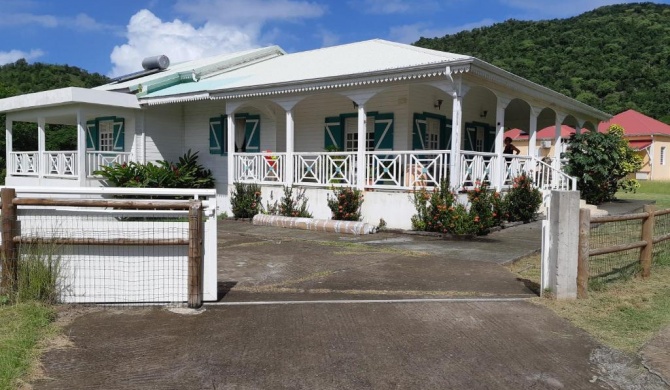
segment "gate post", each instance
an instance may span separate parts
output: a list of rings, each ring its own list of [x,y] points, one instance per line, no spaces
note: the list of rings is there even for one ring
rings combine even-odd
[[[590,236],[590,209],[580,209],[579,218],[579,243],[578,262],[577,285],[577,298],[588,298],[589,261],[589,254],[590,246],[589,242]]]
[[[579,191],[565,191],[553,190],[551,194],[549,213],[548,233],[549,237],[548,262],[546,269],[548,274],[546,279],[547,283],[542,288],[548,288],[557,299],[575,299],[577,295],[577,281],[579,234]]]
[[[203,242],[203,213],[202,202],[195,201],[190,204],[188,217],[189,223],[188,270],[188,308],[198,308],[202,306],[203,300],[203,254],[202,250]]]
[[[0,191],[0,196],[2,204],[1,216],[2,224],[1,230],[2,246],[2,274],[0,280],[0,290],[8,293],[15,288],[18,276],[18,261],[16,247],[13,240],[17,223],[16,206],[13,202],[16,195],[15,189],[11,188],[2,188]]]
[[[641,276],[645,278],[649,277],[652,263],[653,243],[653,236],[655,217],[655,207],[652,205],[644,205],[644,212],[648,213],[648,216],[643,220],[642,227],[641,239],[646,241],[646,245],[641,248],[640,255],[640,259],[639,259],[642,270]]]

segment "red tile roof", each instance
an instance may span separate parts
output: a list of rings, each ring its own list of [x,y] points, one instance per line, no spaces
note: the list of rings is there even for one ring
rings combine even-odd
[[[666,135],[670,136],[670,125],[664,123],[631,109],[616,115],[608,121],[599,123],[598,132],[605,132],[613,124],[617,124],[623,127],[625,136],[646,136],[658,134]],[[537,131],[537,140],[546,139],[555,139],[555,126],[550,126]],[[512,129],[505,132],[505,137],[509,136],[514,140],[528,140],[528,134],[519,129]],[[571,134],[575,132],[575,128],[565,125],[561,125],[561,138],[568,138]],[[582,129],[583,132],[589,129]]]
[[[603,132],[607,130],[612,124],[618,124],[624,128],[625,135],[629,136],[646,135],[659,134],[670,135],[670,125],[664,123],[631,109],[613,116],[609,121],[599,123],[598,131]]]
[[[652,140],[629,140],[629,146],[633,149],[637,151],[644,149],[652,144]]]

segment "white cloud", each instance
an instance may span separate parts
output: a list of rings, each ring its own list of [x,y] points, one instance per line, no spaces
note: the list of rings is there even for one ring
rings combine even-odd
[[[392,14],[425,13],[434,11],[440,8],[440,6],[438,2],[434,0],[351,0],[347,4],[355,10],[359,10],[368,14]]]
[[[449,34],[452,34],[466,30],[471,30],[479,27],[492,25],[495,21],[491,19],[483,19],[483,20],[458,26],[437,28],[433,27],[424,23],[419,23],[415,24],[392,27],[389,34],[389,39],[404,43],[411,43],[416,42],[419,38],[423,37],[427,38],[442,37]]]
[[[33,49],[32,51],[26,52],[18,50],[4,51],[0,51],[0,65],[16,62],[18,60],[23,58],[29,61],[37,59],[45,54],[42,50],[38,49]]]
[[[16,13],[12,14],[4,14],[2,18],[0,18],[0,26],[9,26],[32,25],[37,25],[42,27],[53,28],[58,27],[60,21],[55,16],[49,15],[40,15],[29,13]]]
[[[246,32],[242,29],[209,22],[198,28],[177,19],[170,22],[164,22],[148,10],[142,10],[132,16],[127,27],[127,43],[113,48],[111,55],[113,67],[110,76],[117,76],[141,70],[141,62],[143,58],[154,55],[165,54],[170,58],[171,63],[177,63],[197,58],[244,50],[257,47],[256,41],[258,34],[258,30],[250,29]]]
[[[0,27],[13,27],[26,25],[33,26],[37,26],[45,28],[67,28],[79,31],[111,31],[118,30],[117,26],[108,25],[98,22],[87,14],[81,13],[73,17],[59,17],[51,15],[44,15],[29,13],[6,13],[0,20]]]
[[[217,22],[227,25],[241,26],[252,25],[261,25],[269,21],[297,21],[305,19],[317,18],[323,16],[326,11],[327,7],[315,2],[287,0],[178,0],[175,6],[176,11],[188,16],[189,20],[196,22]]]
[[[522,18],[538,19],[539,18],[558,18],[574,16],[594,9],[603,6],[615,4],[635,2],[639,0],[564,0],[560,1],[550,0],[501,0],[501,3],[506,5],[512,8],[516,8],[528,12]]]

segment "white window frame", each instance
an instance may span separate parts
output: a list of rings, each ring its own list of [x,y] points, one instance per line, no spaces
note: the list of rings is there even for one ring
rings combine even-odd
[[[358,151],[358,117],[347,117],[345,120],[345,139],[344,141],[345,145],[344,151]],[[366,122],[366,151],[373,151],[375,146],[374,141],[374,117],[368,116]]]
[[[426,128],[424,144],[426,150],[439,150],[440,140],[440,128],[441,120],[434,118],[426,118]]]
[[[662,166],[666,165],[666,148],[665,146],[661,146],[660,149],[660,165]]]
[[[103,120],[98,122],[98,150],[103,152],[114,151],[114,120]]]

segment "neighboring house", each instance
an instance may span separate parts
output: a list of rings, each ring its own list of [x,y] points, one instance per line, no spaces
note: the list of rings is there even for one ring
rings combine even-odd
[[[670,165],[667,160],[670,147],[670,125],[666,124],[634,110],[630,109],[614,116],[610,119],[599,123],[597,131],[606,132],[612,124],[620,125],[624,130],[624,137],[629,141],[629,145],[642,157],[643,166],[635,175],[638,180],[670,180]],[[556,155],[556,134],[555,127],[551,126],[537,131],[536,140],[538,147],[536,156],[541,158],[548,157],[553,159]],[[511,137],[515,145],[521,150],[522,154],[528,154],[530,134],[515,128],[506,132],[505,136]],[[574,127],[563,125],[560,131],[561,144],[559,152],[565,151],[565,141],[576,132]]]
[[[68,88],[18,96],[0,100],[0,112],[7,113],[7,186],[100,186],[104,184],[92,174],[100,165],[130,161],[175,160],[189,149],[200,153],[201,162],[214,173],[221,211],[230,211],[229,191],[233,182],[261,183],[264,199],[281,196],[281,185],[306,187],[312,213],[318,218],[330,218],[326,200],[332,185],[347,185],[366,190],[363,217],[373,224],[384,218],[389,227],[410,228],[410,217],[415,211],[407,193],[419,186],[435,187],[445,180],[454,189],[472,186],[477,181],[489,181],[494,188],[505,188],[519,169],[530,170],[538,160],[525,156],[503,156],[503,129],[513,127],[531,131],[553,123],[593,128],[596,123],[609,118],[608,114],[472,57],[426,49],[382,40],[373,40],[290,54],[275,46],[213,57],[139,72],[94,89]],[[79,142],[77,151],[46,151],[44,139],[50,124],[77,125]],[[12,124],[19,121],[35,123],[39,141],[38,151],[16,151],[12,149]]]

